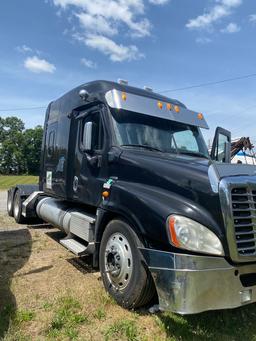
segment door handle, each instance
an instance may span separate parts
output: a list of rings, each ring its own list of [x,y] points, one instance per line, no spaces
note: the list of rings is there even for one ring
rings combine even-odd
[[[77,176],[74,176],[73,181],[73,191],[76,192],[77,192],[78,188],[78,181],[79,183],[78,178]]]

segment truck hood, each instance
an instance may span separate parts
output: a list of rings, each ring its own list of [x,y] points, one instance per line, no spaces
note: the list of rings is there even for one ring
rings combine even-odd
[[[231,176],[255,176],[256,174],[256,167],[255,165],[237,164],[236,164],[214,163],[214,167],[219,178],[220,179],[224,177]]]
[[[229,176],[250,175],[256,175],[256,167],[247,165],[225,164],[216,163],[208,159],[187,156],[185,155],[174,155],[148,151],[131,149],[132,150],[123,150],[119,158],[118,179],[132,183],[138,183],[147,186],[154,186],[159,192],[166,191],[184,198],[184,202],[189,202],[208,211],[217,224],[224,228],[218,190],[218,185],[221,178]]]
[[[121,176],[124,180],[130,181],[161,188],[175,192],[181,195],[186,193],[188,196],[188,191],[195,190],[205,191],[208,186],[207,193],[211,186],[209,181],[208,172],[209,167],[212,163],[210,160],[202,158],[198,158],[182,155],[174,155],[148,151],[131,149],[132,150],[124,150],[121,155],[119,160]],[[190,197],[194,200],[195,198]]]
[[[119,160],[121,165],[126,167],[122,172],[126,179],[130,181],[135,179],[141,183],[144,183],[149,185],[162,187],[166,189],[175,190],[175,188],[180,190],[185,189],[194,189],[203,191],[208,190],[215,192],[217,192],[212,185],[212,180],[216,181],[217,185],[222,178],[232,176],[256,176],[256,166],[241,164],[226,164],[213,161],[209,159],[184,155],[166,154],[148,151],[139,151],[134,149],[132,150],[126,150],[122,152]]]

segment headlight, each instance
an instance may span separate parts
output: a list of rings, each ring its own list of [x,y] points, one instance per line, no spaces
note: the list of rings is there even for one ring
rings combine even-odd
[[[224,255],[223,248],[221,242],[217,236],[211,231],[208,228],[193,220],[182,216],[176,215],[171,215],[168,219],[168,225],[170,234],[171,242],[175,247],[189,250],[204,253],[218,255]]]

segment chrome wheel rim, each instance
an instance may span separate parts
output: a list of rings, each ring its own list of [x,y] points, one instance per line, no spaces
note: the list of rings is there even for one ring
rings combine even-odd
[[[17,218],[19,214],[19,201],[18,196],[16,196],[14,202],[14,210],[13,214],[14,212],[14,217]]]
[[[129,243],[127,239],[123,234],[119,233],[115,233],[110,236],[106,245],[105,254],[105,268],[108,279],[110,283],[116,290],[120,291],[125,289],[130,282],[133,266],[133,262],[131,248]]]
[[[12,202],[10,198],[9,197],[7,204],[8,212],[11,212],[12,206]]]

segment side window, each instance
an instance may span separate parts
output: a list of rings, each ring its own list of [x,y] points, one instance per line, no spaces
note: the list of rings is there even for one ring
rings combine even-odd
[[[231,161],[231,133],[223,128],[217,126],[213,142],[211,153],[211,158],[214,160],[221,162],[230,163]]]
[[[86,125],[91,124],[92,127],[91,132],[91,150],[102,150],[103,148],[104,138],[104,134],[102,122],[101,117],[99,112],[95,112],[87,116],[82,120],[81,129],[81,134],[80,143],[83,150],[84,150],[85,143],[85,139],[89,137],[87,136],[86,135],[86,131],[85,129]]]
[[[216,159],[221,162],[225,162],[225,143],[229,142],[228,141],[228,137],[224,135],[220,134],[217,142],[216,155]]]
[[[53,130],[49,133],[48,142],[48,146],[47,153],[48,157],[52,157],[54,152],[55,142],[55,130]]]

